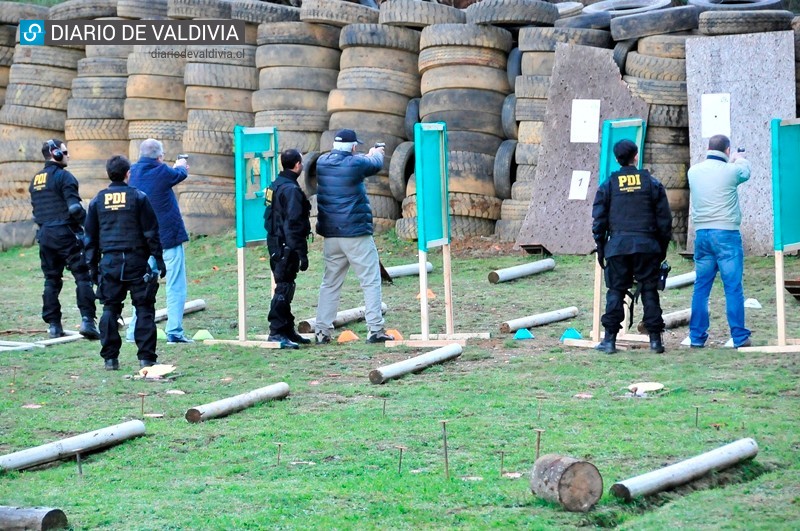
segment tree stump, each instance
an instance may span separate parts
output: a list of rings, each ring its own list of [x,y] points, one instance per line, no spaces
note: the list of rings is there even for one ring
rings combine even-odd
[[[593,464],[566,456],[555,454],[546,454],[537,459],[531,472],[530,487],[534,494],[544,499],[558,503],[567,510],[573,512],[588,512],[601,497],[603,490],[603,482],[598,470]]]

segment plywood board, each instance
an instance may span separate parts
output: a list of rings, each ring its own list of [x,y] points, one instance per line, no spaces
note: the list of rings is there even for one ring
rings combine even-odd
[[[770,255],[773,250],[773,212],[771,174],[771,140],[770,121],[774,118],[794,118],[796,110],[794,33],[790,31],[692,38],[686,41],[687,94],[690,123],[691,164],[703,161],[707,152],[709,127],[703,128],[703,117],[709,118],[708,108],[704,113],[702,104],[703,96],[711,94],[730,94],[730,135],[733,151],[743,146],[752,165],[751,180],[739,187],[739,198],[742,215],[741,231],[746,255]],[[690,219],[687,247],[693,249],[694,229]],[[759,53],[746,53],[748,49]]]
[[[595,247],[591,232],[591,210],[597,187],[597,177],[599,166],[600,143],[571,143],[573,100],[600,100],[599,128],[604,120],[635,117],[647,118],[649,106],[642,100],[632,95],[622,80],[611,50],[558,43],[546,110],[542,141],[530,205],[516,242],[517,246],[542,246],[552,254],[589,254]],[[586,199],[569,199],[574,172],[590,172],[590,182],[585,194],[572,194]],[[586,138],[585,131],[579,137]]]

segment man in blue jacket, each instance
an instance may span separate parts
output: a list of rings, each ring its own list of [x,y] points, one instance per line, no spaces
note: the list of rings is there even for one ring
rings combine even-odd
[[[338,310],[340,294],[348,269],[352,266],[359,280],[365,299],[365,316],[368,329],[367,343],[381,343],[395,338],[385,333],[381,307],[382,301],[379,259],[373,237],[373,217],[364,181],[366,177],[376,174],[383,167],[384,147],[372,147],[367,155],[357,154],[356,149],[361,142],[353,130],[343,129],[336,133],[332,151],[319,157],[316,168],[318,185],[317,203],[318,207],[317,233],[325,238],[323,245],[324,275],[320,289],[316,318],[315,336],[317,343],[330,343],[334,319]]]
[[[140,160],[131,166],[129,184],[147,194],[158,220],[160,239],[163,249],[163,259],[166,266],[166,287],[167,319],[166,332],[168,344],[183,343],[194,343],[185,336],[182,323],[185,303],[187,295],[187,286],[183,243],[189,240],[173,188],[188,177],[188,167],[186,159],[178,159],[172,167],[163,162],[164,157],[163,144],[155,139],[147,139],[140,144]],[[127,330],[127,341],[133,341],[136,318],[135,312]],[[155,263],[151,259],[151,266],[155,269]]]

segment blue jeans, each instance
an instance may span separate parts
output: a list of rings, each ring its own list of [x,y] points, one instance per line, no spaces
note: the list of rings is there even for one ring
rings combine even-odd
[[[185,265],[185,255],[183,245],[178,246],[163,250],[163,257],[167,271],[165,279],[166,283],[167,324],[165,331],[168,336],[184,337],[184,330],[182,324],[185,304],[187,296],[187,285]],[[126,332],[126,338],[132,341],[136,322],[135,309]],[[155,268],[155,261],[151,256],[150,261],[151,268]]]
[[[751,333],[745,326],[744,296],[742,283],[744,260],[743,246],[740,232],[735,230],[703,229],[696,232],[694,257],[696,276],[692,300],[689,337],[692,345],[703,346],[708,338],[709,319],[708,300],[717,272],[719,272],[723,283],[726,302],[726,313],[734,346],[738,347],[750,337]]]

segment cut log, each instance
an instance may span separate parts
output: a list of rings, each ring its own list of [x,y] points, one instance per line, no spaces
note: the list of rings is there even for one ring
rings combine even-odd
[[[202,299],[194,299],[196,300],[187,301],[184,306],[184,315],[204,310],[206,309],[206,302]],[[168,317],[167,314],[167,309],[162,309],[156,310],[154,320],[156,323],[166,321]],[[123,324],[122,320],[119,320],[120,325]]]
[[[534,494],[546,500],[558,503],[567,510],[573,512],[588,512],[597,502],[603,493],[603,480],[598,470],[593,464],[570,457],[556,454],[546,454],[537,459],[531,472],[530,487]]]
[[[693,271],[688,273],[683,274],[672,277],[668,277],[665,286],[665,290],[670,289],[674,289],[694,284],[696,280],[696,272]]]
[[[419,275],[420,266],[419,262],[414,264],[409,264],[387,267],[386,270],[392,278],[407,276],[412,276]],[[426,270],[429,274],[433,270],[433,266],[430,262],[426,262]]]
[[[490,272],[488,276],[489,282],[493,284],[504,282],[550,270],[555,269],[555,261],[551,258],[543,260]]]
[[[369,374],[369,379],[372,384],[381,384],[409,373],[420,371],[428,367],[460,356],[463,351],[462,346],[458,344],[451,344],[412,358],[372,370]]]
[[[520,318],[507,321],[500,325],[500,331],[504,333],[510,333],[522,328],[528,328],[568,319],[577,316],[579,312],[578,308],[573,306],[553,311]]]
[[[196,407],[190,408],[185,415],[186,420],[192,423],[196,423],[222,416],[242,410],[255,404],[269,400],[284,398],[289,395],[289,386],[284,381],[245,393]]]
[[[62,510],[55,508],[40,507],[26,508],[20,507],[0,506],[0,529],[7,531],[16,531],[31,530],[42,531],[67,528],[69,524],[66,515]]]
[[[691,317],[691,308],[669,313],[663,315],[663,319],[665,324],[665,329],[673,329],[678,327],[687,325]],[[640,321],[637,327],[638,331],[643,334],[647,334],[648,332],[643,321]]]
[[[336,328],[342,327],[346,324],[364,319],[366,310],[364,306],[358,307],[338,312],[334,320],[333,325]],[[298,322],[298,331],[301,333],[313,333],[315,330],[316,320],[314,317]],[[381,310],[383,314],[389,309],[385,303],[381,303]]]
[[[19,470],[31,467],[72,456],[76,454],[95,450],[116,444],[125,440],[145,434],[145,424],[139,420],[132,420],[127,422],[86,433],[10,454],[0,457],[0,469],[7,470]]]
[[[751,438],[745,438],[687,460],[614,484],[611,489],[611,494],[628,501],[636,497],[654,494],[681,485],[703,476],[710,472],[724,469],[756,456],[758,452],[758,444]]]

